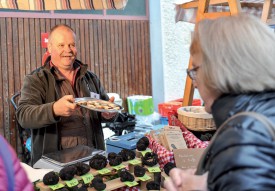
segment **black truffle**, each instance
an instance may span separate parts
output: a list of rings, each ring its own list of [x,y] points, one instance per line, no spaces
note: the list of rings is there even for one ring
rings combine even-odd
[[[152,167],[153,166],[157,164],[158,162],[158,155],[155,153],[151,152],[147,152],[141,159],[142,159],[142,164],[145,165]]]
[[[48,172],[48,173],[44,175],[43,179],[43,183],[46,185],[53,185],[57,184],[59,180],[59,176],[54,172]]]
[[[134,181],[135,178],[134,177],[130,172],[125,169],[123,169],[120,173],[119,175],[120,177],[121,182],[131,181],[130,182]]]
[[[169,176],[169,174],[170,170],[176,167],[176,165],[174,164],[175,163],[169,162],[165,164],[164,168],[164,172]]]
[[[80,187],[79,187],[77,191],[88,191],[88,186],[84,184]]]
[[[69,180],[73,179],[75,174],[76,174],[77,170],[77,168],[73,165],[69,166],[67,166],[61,169],[59,173],[60,178],[63,180]]]
[[[115,159],[117,155],[116,153],[112,152],[109,153],[107,158],[109,159],[107,160],[114,159]]]
[[[140,151],[145,151],[149,145],[149,139],[147,137],[143,137],[139,139],[136,145],[137,150]]]
[[[111,152],[113,153],[109,153],[108,156],[108,158],[110,166],[115,166],[120,165],[123,161],[122,155],[121,157],[119,154],[118,154]]]
[[[160,190],[160,184],[159,183],[154,181],[151,181],[147,183],[146,186],[147,190]]]
[[[102,155],[97,154],[91,158],[89,162],[90,167],[97,170],[100,170],[106,167],[108,162],[106,157]]]
[[[141,166],[137,165],[135,166],[134,167],[134,175],[137,177],[143,177],[146,171],[146,169]]]
[[[92,188],[93,186],[96,190],[101,191],[105,189],[106,188],[106,184],[102,182],[104,181],[102,179],[101,177],[96,177],[92,180],[91,185]]]
[[[135,159],[136,155],[137,154],[133,151],[128,149],[122,149],[119,153],[119,155],[121,155],[123,159],[123,161],[127,161]]]
[[[78,163],[75,165],[77,169],[76,174],[76,175],[81,176],[89,172],[90,170],[90,166],[88,164],[82,163]]]

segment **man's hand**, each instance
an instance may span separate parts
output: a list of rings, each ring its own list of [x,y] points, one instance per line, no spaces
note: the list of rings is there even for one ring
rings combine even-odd
[[[53,112],[55,117],[62,116],[69,116],[74,112],[77,107],[77,106],[74,102],[74,97],[71,95],[65,95],[53,104]]]
[[[115,98],[113,95],[109,100],[109,102],[114,102]]]

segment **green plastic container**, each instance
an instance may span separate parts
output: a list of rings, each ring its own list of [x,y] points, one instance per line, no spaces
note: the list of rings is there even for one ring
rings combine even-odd
[[[128,108],[128,112],[131,114],[140,115],[145,116],[153,114],[154,110],[153,101],[152,96],[148,96],[137,95],[133,96],[127,97]]]

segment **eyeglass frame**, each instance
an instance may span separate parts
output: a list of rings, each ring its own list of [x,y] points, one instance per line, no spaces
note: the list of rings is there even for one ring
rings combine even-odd
[[[191,80],[194,80],[192,81],[196,80],[196,78],[197,70],[202,66],[197,66],[195,67],[190,69],[186,69],[187,74]]]

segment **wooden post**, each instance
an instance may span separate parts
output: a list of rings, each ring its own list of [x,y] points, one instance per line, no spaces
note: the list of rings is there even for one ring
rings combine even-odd
[[[264,3],[262,12],[261,19],[262,21],[268,24],[270,24],[270,15],[273,3],[273,0],[265,0]]]

